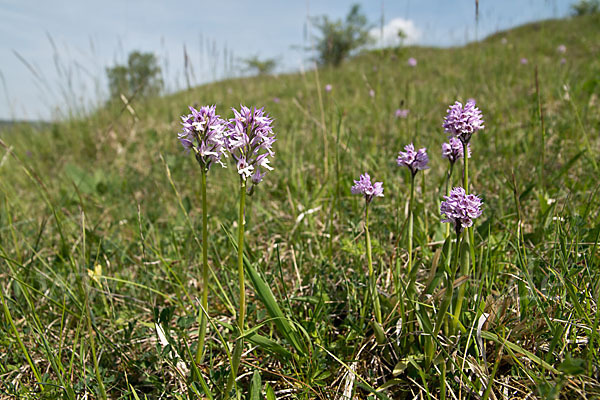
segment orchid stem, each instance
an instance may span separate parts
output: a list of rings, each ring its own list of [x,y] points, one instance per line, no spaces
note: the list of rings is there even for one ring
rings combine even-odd
[[[208,228],[207,207],[206,178],[207,172],[206,168],[202,167],[201,170],[202,224],[202,281],[202,295],[201,304],[203,310],[208,310],[208,294],[209,290],[208,279]],[[204,312],[200,311],[200,322],[198,334],[198,345],[195,360],[196,364],[199,364],[203,358],[204,352],[205,337],[207,324],[207,318]]]
[[[470,273],[470,266],[475,264],[474,234],[473,227],[466,228],[468,237],[469,249],[469,260],[461,265],[461,274],[468,277]],[[461,314],[463,301],[464,300],[465,292],[468,286],[468,278],[467,281],[460,287],[454,312],[454,317],[452,325],[455,328],[459,320]],[[468,152],[467,143],[463,141],[464,176],[464,184],[465,194],[469,195],[468,165]]]
[[[456,273],[458,269],[460,246],[461,232],[457,231],[457,236],[451,271],[449,274],[447,272],[446,290],[443,302],[438,311],[438,314],[434,328],[433,335],[437,335],[445,319],[446,313],[450,306],[452,300],[453,294],[453,289]]]
[[[414,211],[413,213],[414,199],[414,187],[415,175],[413,172],[411,175],[410,197],[409,200],[409,210],[408,233],[408,275],[410,276],[412,271],[413,251],[413,217]]]
[[[446,183],[446,196],[450,195],[452,179],[452,176],[454,164],[455,163],[451,162],[450,165],[447,176]],[[450,224],[446,224],[446,228],[445,237],[446,238],[450,236]]]
[[[366,248],[368,267],[369,278],[369,282],[370,290],[374,307],[376,321],[381,325],[382,321],[380,305],[375,281],[374,272],[372,261],[372,256],[371,243],[369,229],[369,204],[367,200],[365,210],[365,232]]]

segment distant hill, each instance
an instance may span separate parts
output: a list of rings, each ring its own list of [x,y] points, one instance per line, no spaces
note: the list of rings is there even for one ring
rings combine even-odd
[[[17,125],[28,125],[35,128],[40,129],[46,128],[50,123],[45,121],[41,121],[11,120],[0,120],[0,131],[6,129],[11,128]]]

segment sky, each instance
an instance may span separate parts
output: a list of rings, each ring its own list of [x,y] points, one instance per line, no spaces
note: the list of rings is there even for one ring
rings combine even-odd
[[[71,112],[88,112],[101,104],[108,96],[105,68],[126,62],[128,53],[135,50],[155,53],[159,59],[167,91],[172,92],[187,87],[184,71],[184,47],[191,64],[190,81],[192,85],[244,74],[241,59],[257,56],[261,59],[273,58],[278,61],[278,72],[288,72],[311,67],[310,54],[301,49],[310,47],[311,37],[318,33],[306,17],[326,15],[331,19],[344,18],[353,3],[358,3],[373,26],[373,34],[381,44],[381,23],[383,19],[383,44],[394,45],[399,27],[407,34],[405,44],[441,46],[457,46],[530,21],[568,16],[571,0],[479,0],[479,22],[475,23],[475,0],[246,0],[196,1],[160,0],[0,0],[0,119],[49,120],[64,118]]]

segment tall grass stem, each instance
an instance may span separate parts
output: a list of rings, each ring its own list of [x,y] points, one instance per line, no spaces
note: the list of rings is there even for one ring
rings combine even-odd
[[[239,291],[239,306],[240,308],[238,318],[238,326],[240,330],[240,334],[243,335],[246,310],[245,287],[244,264],[243,265],[244,242],[245,216],[246,185],[246,181],[242,180],[241,185],[239,209],[238,230],[238,269]]]
[[[39,371],[31,358],[27,349],[24,344],[16,327],[5,299],[4,294],[2,289],[0,289],[0,301],[1,299],[6,320],[7,320],[13,331],[15,339],[16,339],[21,350],[34,374],[36,379],[40,384],[41,391],[44,391],[44,385],[40,383],[43,383],[42,378]]]
[[[232,358],[231,367],[231,373],[227,384],[226,393],[229,393],[234,385],[240,362],[243,346],[244,325],[246,309],[245,288],[245,281],[243,257],[244,249],[245,208],[246,192],[246,181],[242,177],[240,188],[239,219],[238,217],[238,269],[239,291],[239,302],[238,325],[239,337],[236,342]]]

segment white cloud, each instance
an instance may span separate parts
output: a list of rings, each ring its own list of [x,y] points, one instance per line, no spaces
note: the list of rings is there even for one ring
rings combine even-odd
[[[397,33],[401,30],[406,36],[403,41],[403,44],[415,44],[421,37],[421,32],[415,25],[413,21],[401,18],[394,18],[387,23],[383,28],[383,38],[381,27],[371,29],[369,33],[375,39],[377,47],[387,47],[400,45],[401,41]]]

